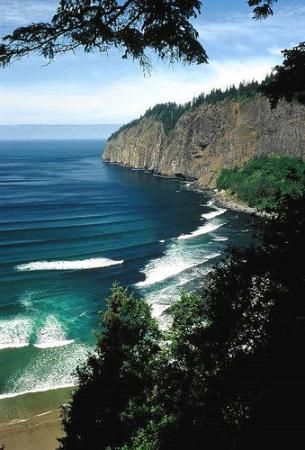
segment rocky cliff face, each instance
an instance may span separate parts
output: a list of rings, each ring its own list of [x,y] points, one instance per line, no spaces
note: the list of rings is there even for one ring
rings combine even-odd
[[[116,137],[108,141],[103,157],[104,162],[116,163],[133,168],[150,170],[155,173],[166,176],[175,176],[188,179],[196,179],[199,186],[204,187],[214,187],[219,169],[223,167],[230,168],[237,166],[241,166],[244,162],[257,155],[291,155],[305,157],[305,107],[298,104],[289,104],[282,101],[275,110],[271,110],[268,100],[259,96],[239,102],[235,101],[225,101],[212,105],[203,105],[181,116],[175,127],[168,136],[165,135],[162,123],[151,119],[144,118],[135,126],[123,131]]]

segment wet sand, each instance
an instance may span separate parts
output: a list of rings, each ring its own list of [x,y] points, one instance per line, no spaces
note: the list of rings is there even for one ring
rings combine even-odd
[[[54,411],[48,412],[23,421],[12,421],[8,423],[0,424],[0,447],[5,444],[5,450],[55,450],[58,446],[57,438],[62,435],[61,422],[60,423],[59,409]]]
[[[31,393],[0,400],[0,448],[5,444],[5,450],[55,450],[58,446],[57,438],[63,435],[60,417],[60,406],[70,400],[72,388],[65,388],[43,392]]]

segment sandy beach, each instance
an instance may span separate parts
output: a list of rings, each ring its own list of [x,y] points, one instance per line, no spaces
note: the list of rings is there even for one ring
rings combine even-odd
[[[59,410],[47,412],[28,419],[11,421],[11,422],[0,424],[0,449],[3,444],[6,450],[55,450],[58,444],[57,440],[62,434],[61,424],[59,414]]]
[[[0,448],[4,445],[6,450],[55,450],[58,445],[57,438],[62,435],[62,430],[60,418],[60,405],[67,402],[71,395],[72,388],[64,388],[43,392],[31,393],[10,398],[0,400]]]

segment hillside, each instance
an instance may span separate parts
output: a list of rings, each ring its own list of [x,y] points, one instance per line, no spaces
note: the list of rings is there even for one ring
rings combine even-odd
[[[196,180],[200,187],[215,187],[217,175],[220,169],[241,166],[250,159],[256,156],[284,155],[305,157],[305,107],[299,104],[281,101],[273,111],[268,100],[259,94],[255,94],[252,89],[252,95],[241,97],[229,95],[223,99],[194,104],[183,110],[176,110],[177,121],[171,123],[171,128],[165,127],[162,118],[150,113],[122,128],[109,139],[103,157],[103,161],[139,169],[145,169],[160,175]]]

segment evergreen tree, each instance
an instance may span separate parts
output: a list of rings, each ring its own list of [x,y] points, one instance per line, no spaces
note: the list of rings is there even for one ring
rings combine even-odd
[[[160,335],[156,322],[151,318],[150,309],[147,303],[134,297],[121,287],[115,286],[109,299],[107,312],[102,315],[101,324],[103,331],[99,334],[95,352],[91,354],[85,365],[77,369],[78,381],[79,385],[73,395],[71,402],[63,408],[63,423],[65,435],[60,441],[60,450],[99,450],[118,447],[124,443],[128,443],[135,427],[139,427],[141,423],[141,407],[138,407],[136,417],[130,415],[130,403],[135,402],[138,406],[146,403],[147,392],[151,390],[154,359],[159,351],[159,339]]]
[[[283,199],[277,216],[261,224],[262,234],[262,244],[256,248],[241,250],[233,250],[227,260],[213,272],[200,295],[184,294],[179,302],[172,307],[173,323],[168,338],[168,345],[164,347],[159,361],[154,393],[146,426],[137,430],[130,449],[165,450],[178,449],[219,448],[223,450],[291,447],[302,448],[305,443],[304,419],[302,411],[305,399],[303,352],[305,339],[305,308],[304,295],[305,281],[302,261],[305,250],[305,197],[301,199]]]
[[[149,67],[150,61],[149,51],[152,50],[162,59],[166,58],[171,62],[178,60],[187,63],[195,63],[199,64],[207,62],[207,55],[199,41],[197,32],[192,24],[192,20],[200,12],[201,4],[199,0],[144,1],[140,0],[60,0],[57,10],[50,22],[33,23],[28,26],[18,28],[11,34],[4,37],[0,49],[0,65],[5,66],[14,61],[33,53],[37,53],[48,59],[52,59],[57,55],[82,49],[86,52],[97,51],[106,55],[110,48],[115,48],[122,52],[122,57],[136,59],[144,68]]]

